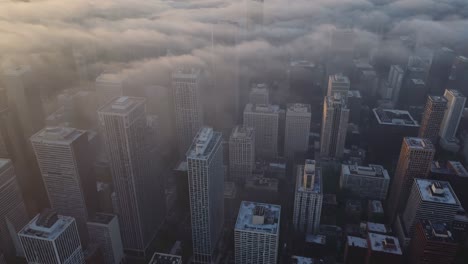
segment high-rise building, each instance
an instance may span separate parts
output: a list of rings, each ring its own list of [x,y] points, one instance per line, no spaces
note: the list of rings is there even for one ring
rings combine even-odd
[[[98,100],[97,99],[98,107],[102,106],[118,97],[123,96],[124,78],[118,74],[110,73],[103,73],[96,78],[95,87]]]
[[[341,74],[337,74],[329,76],[327,92],[327,96],[334,96],[335,93],[339,93],[343,99],[347,102],[348,91],[350,90],[350,81],[348,77]]]
[[[165,207],[164,186],[158,176],[156,165],[151,154],[153,148],[148,137],[145,110],[145,99],[134,97],[120,97],[108,103],[99,109],[98,114],[104,137],[110,165],[114,188],[117,208],[119,215],[119,221],[124,249],[130,254],[144,255],[146,250],[156,234],[165,216]]]
[[[392,89],[392,100],[394,104],[396,104],[399,98],[400,92],[402,86],[404,74],[404,71],[401,66],[397,65],[392,65],[390,69],[389,75],[388,78],[387,83],[390,89]]]
[[[46,189],[51,207],[60,214],[74,217],[77,223],[81,241],[85,244],[87,243],[88,232],[86,227],[86,223],[90,214],[92,215],[92,199],[95,198],[91,192],[96,190],[95,185],[95,181],[91,178],[92,158],[93,154],[88,139],[88,135],[86,131],[65,127],[56,127],[52,128],[46,128],[40,131],[31,137],[31,141],[39,166]]]
[[[235,263],[238,264],[263,263],[277,263],[280,223],[281,206],[277,205],[267,204],[243,201],[241,204],[234,231]]]
[[[311,119],[311,109],[310,105],[306,104],[301,104],[298,103],[294,104],[288,104],[286,109],[284,153],[286,157],[290,158],[294,157],[295,153],[300,153],[304,154],[308,150],[309,142],[309,138]]]
[[[439,133],[441,146],[448,150],[454,149],[452,150],[457,151],[458,147],[458,141],[456,138],[456,133],[465,107],[466,97],[461,93],[457,90],[445,90],[444,96],[447,100],[447,107],[442,123],[441,128]]]
[[[416,226],[415,233],[411,243],[409,255],[409,263],[420,264],[449,264],[454,262],[458,249],[458,245],[452,236],[449,225],[447,223],[439,222],[434,222],[424,219],[423,220],[419,220]]]
[[[461,204],[464,208],[468,206],[468,193],[464,190],[468,190],[468,172],[461,162],[457,161],[433,161],[432,164],[429,178],[434,180],[445,181],[449,182],[451,186],[455,192]]]
[[[15,172],[11,160],[5,159],[0,159],[0,199],[1,203],[0,210],[0,231],[2,235],[0,237],[0,249],[8,260],[16,255],[22,255],[23,251],[20,245],[17,234],[22,227],[29,222],[29,221],[22,195],[17,182]]]
[[[253,85],[249,94],[249,103],[254,104],[262,104],[266,105],[270,103],[269,96],[269,91],[267,85],[263,83]]]
[[[172,73],[172,86],[174,99],[176,131],[178,140],[178,145],[179,155],[183,156],[190,146],[193,139],[203,124],[203,113],[201,97],[201,71],[193,68],[191,69],[178,69]]]
[[[88,221],[87,225],[89,232],[91,241],[100,245],[102,250],[104,262],[106,264],[120,264],[124,259],[124,253],[121,238],[119,226],[118,219],[116,215],[101,213],[97,213]]]
[[[405,210],[401,216],[402,223],[409,238],[413,236],[415,227],[418,220],[429,220],[434,223],[437,222],[446,222],[450,227],[460,207],[460,203],[452,188],[448,182],[438,181],[423,179],[415,179],[412,188],[411,193],[408,199]]]
[[[369,166],[346,165],[344,163],[342,166],[340,181],[340,188],[352,191],[356,195],[360,197],[365,198],[381,200],[385,200],[387,195],[390,179],[388,172],[383,166],[370,164]]]
[[[427,178],[430,170],[435,151],[434,145],[427,139],[409,137],[405,137],[403,141],[399,158],[395,172],[389,196],[387,200],[387,213],[391,223],[395,218],[397,213],[403,210],[409,195],[413,182],[414,178]]]
[[[189,190],[192,227],[192,240],[193,246],[194,262],[199,263],[211,263],[215,260],[214,255],[217,244],[222,235],[222,231],[224,222],[224,181],[223,152],[221,142],[221,133],[212,131],[214,129],[207,127],[203,127],[195,137],[192,145],[189,149],[186,154],[188,166]]]
[[[156,252],[152,257],[152,258],[149,263],[150,264],[182,264],[182,257],[177,255],[168,254]]]
[[[430,139],[434,144],[437,142],[438,137],[441,126],[444,116],[447,105],[447,101],[444,97],[438,96],[427,96],[427,101],[425,106],[425,110],[423,115],[421,125],[419,131],[418,137]]]
[[[345,101],[338,93],[333,96],[328,96],[324,98],[324,102],[321,133],[321,146],[320,153],[322,157],[337,158],[341,158],[343,154],[349,118],[349,110],[346,106]]]
[[[455,57],[449,78],[448,88],[449,86],[451,90],[452,89],[457,90],[464,94],[468,94],[468,57],[463,56],[459,56]]]
[[[425,82],[421,79],[414,78],[408,80],[404,83],[399,97],[398,104],[402,107],[407,108],[410,106],[422,106],[425,102],[425,98],[427,94],[427,88]]]
[[[244,113],[244,126],[253,127],[255,131],[255,149],[256,155],[262,158],[275,158],[278,154],[278,137],[280,113],[280,108],[276,105],[254,105],[249,103],[245,106]]]
[[[239,180],[243,182],[251,176],[254,168],[255,162],[255,132],[253,128],[249,127],[240,126],[236,126],[233,130],[231,135],[229,139],[229,168],[230,178],[234,180]]]
[[[30,221],[18,234],[28,263],[43,264],[84,264],[85,260],[75,220],[73,217],[59,215],[55,212],[51,210],[45,210]]]
[[[301,165],[297,167],[296,185],[294,206],[293,219],[293,225],[296,231],[303,233],[316,233],[319,229],[323,198],[323,184],[321,174],[321,170],[314,160],[306,160],[305,165]]]
[[[362,97],[360,91],[358,90],[350,90],[348,93],[348,99],[347,106],[350,110],[349,122],[352,123],[356,124],[360,124],[361,114],[362,101]]]
[[[447,47],[443,47],[434,52],[431,64],[428,75],[427,82],[430,94],[441,96],[446,88],[448,83],[453,63],[455,59],[455,52]]]
[[[403,252],[399,242],[396,237],[381,234],[373,233],[368,233],[367,241],[368,247],[368,251],[366,259],[365,264],[386,264],[403,263]]]

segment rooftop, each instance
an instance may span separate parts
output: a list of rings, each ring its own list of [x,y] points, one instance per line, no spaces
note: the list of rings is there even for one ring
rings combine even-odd
[[[46,127],[35,134],[31,137],[31,141],[36,142],[43,142],[59,144],[71,144],[75,140],[81,136],[86,133],[86,131],[68,127]]]
[[[256,83],[252,85],[251,90],[253,92],[268,92],[268,86],[264,83]]]
[[[119,84],[121,85],[124,79],[122,75],[117,74],[113,73],[102,73],[104,74],[100,74],[96,79],[96,83],[110,83],[119,85]]]
[[[363,238],[359,237],[351,236],[347,236],[347,242],[348,246],[364,248],[368,248],[367,240]]]
[[[254,134],[254,130],[252,127],[240,126],[236,126],[233,130],[231,134],[231,139],[253,139]]]
[[[291,256],[290,264],[314,264],[314,260],[311,258],[304,257],[300,256]]]
[[[295,103],[293,104],[288,104],[287,107],[287,114],[290,113],[309,113],[310,115],[311,110],[311,106],[308,104]]]
[[[102,224],[106,225],[110,223],[115,217],[116,219],[116,215],[103,213],[95,213],[93,218],[91,218],[90,217],[89,222],[94,223]]]
[[[322,193],[322,187],[321,170],[316,163],[316,160],[305,160],[305,165],[298,166],[297,171],[297,180],[296,185],[298,191],[303,192],[311,192],[319,194]]]
[[[332,81],[334,85],[337,84],[345,84],[349,85],[350,83],[350,81],[348,77],[342,74],[335,74],[335,75],[328,76]]]
[[[97,111],[100,112],[110,114],[114,114],[125,115],[129,113],[134,109],[139,106],[145,103],[146,99],[145,98],[135,97],[122,96],[114,99],[103,106]]]
[[[245,106],[244,112],[262,113],[271,114],[275,114],[279,113],[280,109],[281,108],[277,105],[272,105],[270,104],[266,105],[264,104],[254,105],[250,103]]]
[[[236,186],[234,182],[225,181],[224,184],[224,198],[232,199],[236,197]]]
[[[454,89],[447,89],[449,90],[445,90],[447,91],[455,97],[464,97],[462,98],[466,97],[459,91]]]
[[[182,264],[182,256],[167,254],[155,252],[153,256],[149,263],[150,264]]]
[[[362,98],[361,94],[359,90],[349,90],[348,93],[348,97],[361,98]]]
[[[460,161],[449,161],[445,162],[433,161],[431,167],[431,172],[434,173],[440,174],[444,174],[448,176],[452,175],[462,177],[468,177],[468,172]]]
[[[180,161],[175,169],[176,171],[180,171],[187,172],[188,168],[188,164],[186,160],[181,160],[183,161]]]
[[[305,242],[309,243],[325,245],[326,243],[326,236],[322,235],[319,235],[307,234],[305,238]]]
[[[423,179],[416,178],[415,183],[420,193],[422,200],[424,201],[437,203],[450,204],[454,205],[459,204],[458,198],[456,196],[449,183],[444,181],[438,181]]]
[[[377,178],[390,179],[389,175],[387,170],[382,167],[384,166],[379,165],[369,164],[369,166],[347,165],[342,165],[342,172],[345,176],[346,174],[351,175],[355,175],[360,176]]]
[[[370,247],[372,251],[377,251],[387,253],[389,254],[402,255],[402,250],[399,243],[398,239],[396,237],[379,234],[373,233],[368,233],[368,244],[370,244]]]
[[[367,222],[367,231],[373,233],[378,233],[385,234],[389,233],[386,226],[384,224],[371,222]]]
[[[54,240],[75,221],[73,217],[57,215],[54,211],[50,210],[45,210],[45,211],[35,216],[19,233],[19,235],[33,237],[37,239]]]
[[[212,150],[215,145],[221,138],[221,133],[213,131],[213,128],[209,127],[202,127],[199,131],[195,137],[191,146],[187,152],[186,155],[191,158],[206,158],[210,155]]]
[[[434,147],[431,141],[427,139],[420,138],[414,137],[405,137],[404,140],[409,147],[413,149],[434,149]]]
[[[275,235],[279,235],[280,214],[281,208],[279,205],[266,204],[246,201],[242,201],[236,223],[235,228],[236,231],[246,231],[259,233],[263,233]]]
[[[312,68],[316,66],[315,64],[306,60],[295,60],[297,61],[292,61],[290,64],[290,66],[295,67],[305,67]]]
[[[278,186],[279,182],[278,179],[274,178],[258,177],[252,177],[248,179],[247,178],[245,184],[245,188],[250,189],[248,188],[263,190],[273,191],[277,192],[278,190]]]
[[[173,71],[172,76],[173,78],[184,79],[198,78],[201,74],[201,70],[199,68],[187,67],[179,67]]]
[[[418,222],[422,225],[424,234],[425,234],[427,240],[443,242],[444,243],[455,243],[454,239],[450,230],[449,229],[449,225],[448,223],[436,222],[432,222],[428,220],[421,220]]]
[[[419,126],[417,121],[413,119],[413,118],[409,112],[405,110],[385,109],[377,108],[373,108],[373,112],[379,124],[388,125],[393,125],[406,126],[417,127]]]
[[[425,82],[421,79],[412,79],[411,82],[412,80],[413,84],[418,85],[425,85]]]
[[[434,102],[442,103],[446,103],[447,101],[447,99],[445,97],[441,96],[439,96],[429,95],[430,100]]]
[[[383,206],[381,201],[377,200],[373,200],[369,201],[369,207],[371,212],[374,213],[384,213],[384,211]]]

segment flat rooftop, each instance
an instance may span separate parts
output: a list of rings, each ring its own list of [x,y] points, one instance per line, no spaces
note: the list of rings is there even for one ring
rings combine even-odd
[[[97,112],[109,114],[126,115],[131,112],[137,107],[145,103],[147,99],[139,97],[133,97],[123,96],[114,99],[103,106]]]
[[[237,125],[233,130],[231,134],[231,139],[253,139],[254,135],[254,128],[245,126]]]
[[[431,165],[431,173],[443,174],[447,176],[451,176],[468,177],[468,172],[461,162],[457,161],[449,161],[445,162],[433,161]]]
[[[278,105],[264,104],[260,104],[254,105],[250,103],[245,106],[244,112],[258,113],[267,114],[277,114],[280,112],[280,108]]]
[[[182,264],[182,257],[177,255],[174,255],[162,253],[155,252],[157,253],[154,253],[151,260],[150,260],[149,264]]]
[[[427,240],[440,242],[443,243],[456,243],[453,238],[452,235],[451,231],[449,229],[450,224],[442,222],[432,222],[428,220],[420,220],[419,222],[422,226],[423,227],[423,231]]]
[[[110,83],[118,85],[121,85],[124,79],[122,75],[113,73],[102,73],[104,74],[100,74],[96,79],[96,82],[97,84],[102,83]]]
[[[362,98],[362,96],[359,90],[349,90],[348,93],[348,97],[358,98]]]
[[[254,202],[242,201],[241,204],[235,227],[235,231],[244,231],[249,232],[262,233],[274,235],[279,235],[280,215],[281,210],[281,206],[277,205],[269,204],[258,203]]]
[[[390,180],[390,178],[387,170],[382,167],[384,166],[379,165],[369,164],[369,166],[347,165],[342,165],[342,173],[345,175],[349,175],[366,177],[379,178],[386,179]]]
[[[316,65],[313,63],[306,60],[294,60],[296,61],[292,61],[290,64],[291,67],[301,67],[314,68]]]
[[[93,218],[90,218],[88,222],[101,224],[106,225],[110,223],[116,216],[117,215],[102,213],[95,213]]]
[[[304,257],[300,256],[291,256],[290,264],[314,264],[314,260],[311,258]]]
[[[441,96],[429,95],[430,100],[434,102],[441,103],[446,103],[447,101],[447,99],[445,97]]]
[[[40,142],[58,144],[66,144],[66,145],[70,144],[81,136],[86,133],[86,131],[73,128],[69,127],[46,127],[35,134],[31,137],[31,141],[36,142]]]
[[[421,79],[412,79],[411,82],[412,80],[413,84],[418,85],[425,85],[425,82]]]
[[[253,189],[271,191],[278,192],[279,180],[275,178],[257,177],[251,177],[253,178],[246,179],[245,186],[246,189]]]
[[[310,104],[295,103],[293,104],[288,104],[287,107],[287,114],[290,113],[311,113],[311,108]]]
[[[342,74],[336,74],[334,75],[330,75],[329,77],[333,83],[333,85],[338,84],[344,84],[349,85],[350,83],[350,81],[348,77]]]
[[[51,223],[49,227],[41,224],[39,222],[41,214],[38,214],[17,234],[30,237],[37,239],[50,240],[55,240],[63,231],[67,229],[70,224],[74,221],[74,217],[64,216],[58,215],[56,221]]]
[[[213,131],[213,128],[209,127],[202,127],[197,134],[194,139],[189,149],[186,154],[187,158],[201,159],[205,159],[209,157],[213,149],[216,144],[221,138],[221,133]]]
[[[434,150],[434,147],[431,141],[427,139],[420,138],[414,137],[405,137],[404,140],[409,147],[413,149],[423,149]]]
[[[347,245],[353,247],[365,248],[366,250],[368,247],[367,240],[363,238],[359,237],[351,236],[347,236]]]
[[[326,243],[326,236],[322,235],[307,234],[305,238],[305,242],[310,243],[318,244],[323,245],[327,244]]]
[[[379,124],[388,125],[408,126],[413,127],[419,127],[418,122],[413,118],[409,112],[405,110],[385,109],[378,108],[374,108],[373,111],[374,115],[376,118]]]
[[[398,255],[402,255],[402,250],[399,243],[398,239],[396,237],[379,234],[373,233],[368,233],[368,244],[370,245],[370,249],[373,251],[383,252],[385,253]]]
[[[192,68],[186,67],[182,67],[175,69],[172,74],[172,77],[178,79],[191,79],[198,78],[201,74],[201,70],[202,69],[190,67]]]
[[[304,192],[309,192],[318,194],[322,193],[322,183],[321,170],[315,160],[311,160],[307,159],[304,165],[297,166],[297,176],[296,185],[297,191]]]
[[[465,97],[460,91],[453,89],[448,89],[447,91],[450,93],[455,97]]]
[[[389,233],[386,226],[384,224],[371,222],[368,222],[366,223],[367,227],[367,231],[373,233],[378,233],[385,234]]]
[[[370,210],[373,213],[382,213],[383,215],[384,211],[383,206],[381,201],[377,200],[372,200],[368,202],[370,203],[369,204]]]
[[[423,201],[430,202],[446,204],[455,205],[459,204],[458,198],[456,196],[449,183],[444,181],[439,181],[423,179],[416,178],[415,183],[418,189],[420,194]]]

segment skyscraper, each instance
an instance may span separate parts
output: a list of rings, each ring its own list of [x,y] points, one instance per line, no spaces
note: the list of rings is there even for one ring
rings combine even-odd
[[[404,71],[401,66],[397,65],[392,65],[390,69],[389,75],[388,78],[387,83],[389,87],[392,91],[392,100],[394,104],[396,104],[399,98],[400,92],[402,86],[404,74]]]
[[[327,96],[334,96],[335,93],[339,93],[343,99],[347,102],[348,91],[350,90],[350,81],[348,77],[341,74],[330,75],[329,78],[328,83]]]
[[[193,69],[178,69],[172,73],[172,85],[174,100],[176,129],[178,140],[178,149],[181,156],[185,153],[190,146],[192,140],[202,126],[203,124],[203,113],[201,97],[201,74],[200,70],[191,68]]]
[[[387,195],[390,179],[389,175],[386,169],[379,165],[370,164],[367,166],[347,165],[343,164],[342,167],[340,181],[340,187],[352,191],[354,195],[365,198],[381,200],[385,200]]]
[[[124,249],[129,253],[143,255],[156,234],[165,216],[165,201],[162,181],[158,177],[157,169],[153,158],[150,154],[153,147],[149,142],[145,111],[145,99],[133,97],[120,97],[108,103],[99,109],[98,113],[104,136],[109,159],[119,215],[119,221]]]
[[[328,96],[324,98],[324,102],[321,133],[321,146],[320,153],[322,157],[337,158],[341,158],[343,154],[349,117],[349,110],[346,106],[345,101],[338,93],[333,96]]]
[[[40,131],[31,137],[31,142],[33,146],[51,206],[58,214],[74,217],[77,223],[81,241],[85,244],[87,243],[88,232],[86,226],[86,222],[90,214],[91,204],[93,197],[91,191],[95,189],[95,181],[91,178],[92,154],[92,150],[88,143],[88,135],[86,131],[65,127],[55,127],[53,128],[46,128]]]
[[[124,257],[124,253],[121,238],[119,226],[118,219],[116,215],[101,213],[96,213],[89,221],[87,224],[90,236],[90,240],[95,243],[98,243],[102,248],[105,264],[119,264],[123,261]]]
[[[32,219],[18,234],[28,263],[43,264],[84,264],[85,260],[75,220],[73,217],[59,215],[55,212],[51,210],[45,210]]]
[[[288,104],[286,110],[285,141],[284,150],[285,156],[289,158],[293,158],[295,153],[298,152],[303,153],[307,152],[309,143],[309,137],[311,118],[311,109],[310,105],[306,104]]]
[[[195,137],[192,145],[189,149],[186,154],[188,166],[189,190],[190,204],[192,227],[192,240],[193,246],[194,262],[199,263],[211,263],[215,260],[214,255],[217,244],[222,235],[222,230],[224,222],[224,187],[223,152],[221,142],[221,133],[212,131],[214,129],[207,127],[203,127]]]
[[[254,104],[265,104],[265,105],[269,104],[269,92],[266,84],[262,83],[261,84],[257,84],[253,85],[249,94],[249,103]]]
[[[7,258],[10,258],[16,255],[22,255],[23,251],[20,245],[17,233],[29,220],[24,203],[22,195],[17,182],[15,172],[11,160],[5,159],[0,159],[0,229],[1,234],[0,239],[0,248]]]
[[[278,151],[278,136],[279,122],[280,108],[276,105],[254,105],[249,103],[245,106],[244,113],[244,126],[253,127],[255,131],[255,147],[256,155],[263,158],[276,158]]]
[[[323,200],[322,182],[321,171],[314,160],[306,160],[304,165],[297,166],[297,174],[293,218],[293,224],[296,231],[303,233],[316,233],[319,227]]]
[[[447,105],[447,101],[444,97],[438,96],[428,96],[421,124],[419,131],[418,137],[430,139],[434,144],[437,142],[438,137],[441,126],[444,116]]]
[[[462,116],[463,112],[465,106],[466,98],[463,94],[456,90],[447,90],[444,92],[444,96],[447,100],[447,108],[444,116],[439,134],[440,138],[441,138],[440,142],[442,147],[449,150],[454,149],[452,150],[456,151],[458,146],[458,141],[455,136]]]
[[[455,52],[447,47],[443,47],[434,52],[427,80],[427,84],[429,89],[430,94],[441,96],[447,86],[452,67],[455,57]]]
[[[266,204],[243,201],[241,204],[234,231],[235,263],[238,264],[265,263],[278,263],[277,259],[278,253],[280,219],[281,207],[278,205]]]
[[[229,139],[229,167],[230,179],[244,181],[250,177],[254,168],[255,158],[255,132],[253,128],[249,127],[240,126],[236,126],[233,130],[231,135]]]
[[[468,58],[460,55],[460,56],[455,57],[450,74],[449,79],[448,87],[459,91],[465,95],[468,91]]]
[[[397,164],[389,196],[387,200],[387,213],[391,223],[395,218],[397,213],[403,210],[405,204],[408,198],[414,178],[427,178],[430,170],[435,151],[434,147],[430,140],[426,139],[409,137],[404,137],[399,159]]]
[[[98,108],[104,105],[117,97],[123,96],[123,92],[124,78],[117,74],[109,73],[105,73],[100,75],[96,78],[95,86],[96,92],[98,99]]]

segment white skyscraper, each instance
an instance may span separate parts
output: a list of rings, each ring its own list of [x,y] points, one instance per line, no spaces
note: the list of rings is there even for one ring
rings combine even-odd
[[[172,77],[172,86],[174,99],[176,131],[178,139],[178,149],[181,156],[187,151],[191,144],[192,140],[202,126],[203,124],[203,114],[200,85],[201,79],[201,74],[200,70],[191,68],[193,69],[180,69],[173,72]]]
[[[45,210],[30,221],[18,234],[28,263],[37,264],[84,264],[85,260],[75,220],[73,217],[58,215],[55,211],[49,210]]]
[[[128,97],[120,97],[110,102],[98,110],[99,118],[103,133],[109,158],[119,216],[119,221],[124,249],[133,254],[144,255],[146,250],[153,239],[165,216],[165,201],[163,185],[157,172],[156,163],[151,153],[152,147],[148,132],[144,98]]]
[[[247,264],[260,263],[269,264],[278,263],[277,257],[278,253],[279,236],[281,207],[278,205],[266,204],[243,201],[241,204],[234,231],[235,261],[236,264]]]
[[[214,129],[207,127],[203,127],[195,137],[191,146],[186,154],[188,166],[189,196],[192,226],[192,236],[194,260],[195,263],[214,263],[214,254],[217,244],[222,235],[222,231],[224,222],[224,182],[223,151],[221,143],[221,133],[212,131]]]
[[[31,137],[31,141],[46,189],[51,207],[61,215],[71,216],[76,219],[81,241],[86,244],[88,235],[86,224],[89,214],[87,206],[87,199],[92,199],[90,192],[95,185],[94,181],[88,177],[90,177],[92,157],[92,150],[88,143],[88,135],[86,131],[65,127],[56,127],[52,128],[46,128],[40,131]]]
[[[255,105],[248,103],[245,108],[243,116],[244,120],[244,126],[253,127],[255,131],[255,147],[256,155],[263,158],[276,158],[278,154],[278,135],[280,111],[279,105]]]
[[[457,90],[449,89],[451,90],[445,90],[444,96],[447,100],[447,106],[441,126],[439,134],[440,138],[440,142],[441,146],[449,150],[451,149],[458,150],[458,141],[456,138],[456,133],[465,107],[466,97]]]
[[[297,174],[294,207],[293,220],[293,224],[296,231],[304,233],[317,233],[320,221],[323,197],[321,171],[314,160],[306,160],[304,165],[297,166]]]
[[[335,94],[335,96],[328,96],[324,98],[324,102],[321,133],[321,157],[337,158],[341,158],[343,154],[347,130],[349,114],[349,109],[345,106],[345,101],[339,94]]]
[[[285,156],[289,158],[293,158],[295,153],[298,152],[303,153],[307,152],[309,143],[309,137],[311,118],[311,106],[307,104],[288,104],[286,110],[285,141],[284,150]]]
[[[249,127],[240,126],[236,126],[233,130],[229,140],[229,168],[230,178],[234,180],[238,180],[243,181],[251,176],[254,167],[255,159],[255,132],[253,128]]]
[[[118,74],[108,73],[103,73],[96,78],[95,86],[98,102],[98,107],[100,107],[117,97],[123,96],[123,92],[124,78]]]
[[[121,264],[124,258],[124,253],[121,238],[118,220],[116,215],[101,213],[96,213],[94,217],[87,223],[91,241],[100,244],[102,249],[105,264]]]
[[[327,96],[334,96],[335,93],[339,93],[341,96],[345,101],[346,102],[348,94],[348,92],[350,89],[350,81],[348,77],[341,74],[334,74],[336,75],[331,75],[330,74],[328,83]]]
[[[11,160],[5,159],[0,159],[0,233],[2,234],[0,237],[0,249],[8,258],[17,255],[23,255],[23,251],[19,242],[17,234],[25,224],[29,223],[29,218],[27,214],[22,195],[17,182],[15,172]]]

